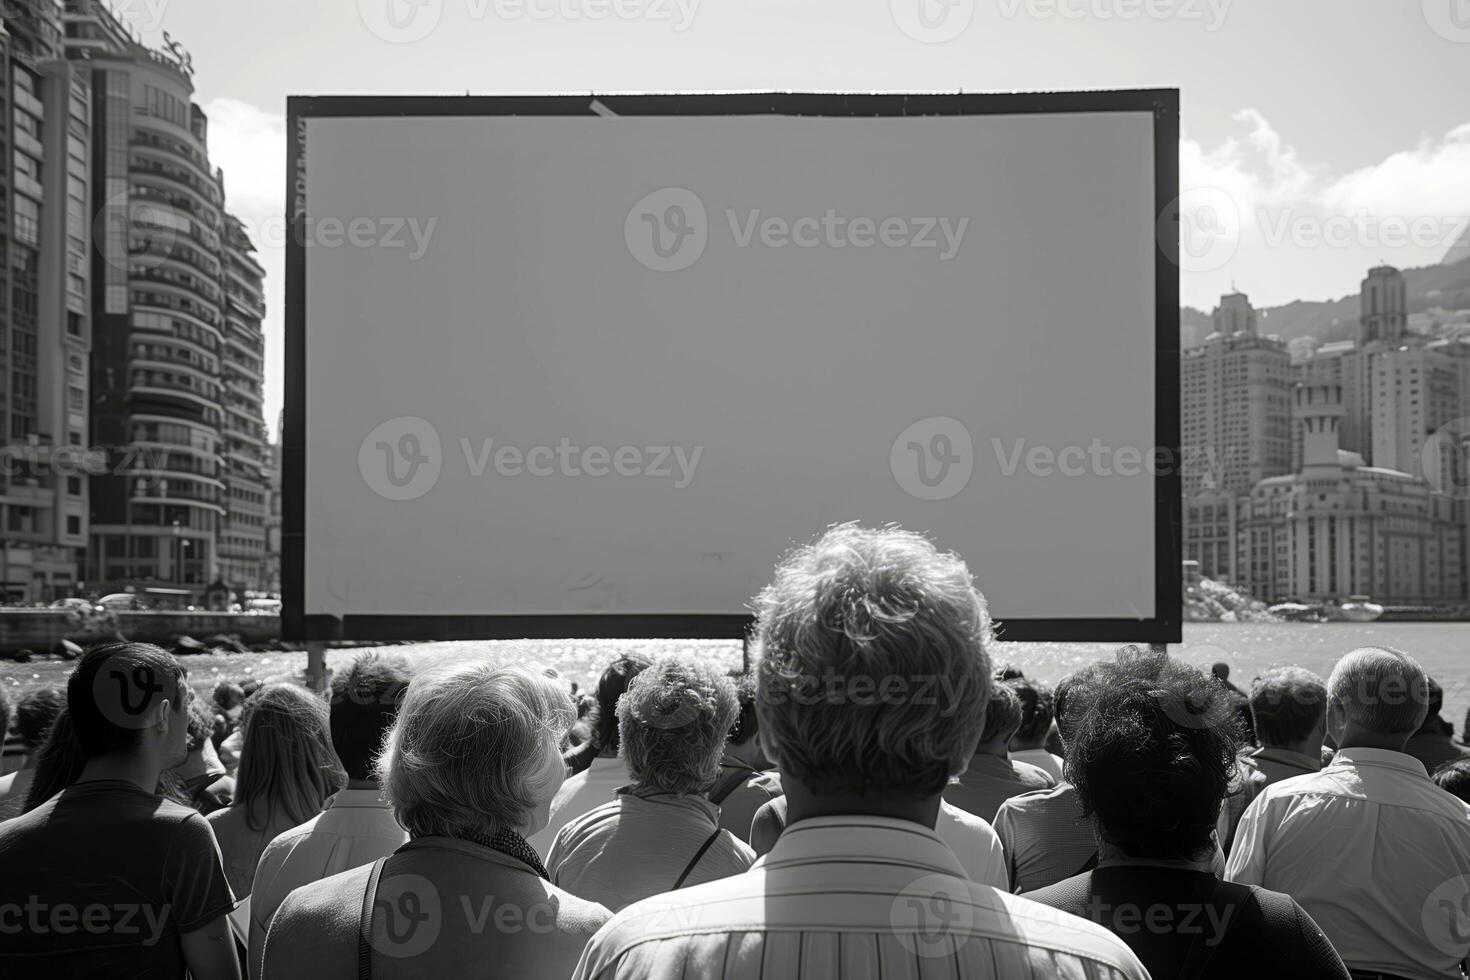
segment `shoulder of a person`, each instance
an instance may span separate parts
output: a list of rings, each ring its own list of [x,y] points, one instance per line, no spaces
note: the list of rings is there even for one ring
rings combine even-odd
[[[719,833],[719,838],[728,853],[735,859],[747,867],[756,860],[757,855],[749,845],[727,829],[722,829]]]
[[[355,933],[358,927],[365,890],[373,865],[365,864],[295,888],[281,903],[273,921],[273,930],[278,923],[282,928],[289,926],[311,926],[325,927],[342,921],[348,922]]]
[[[1024,792],[1011,797],[1004,801],[998,811],[997,820],[1002,813],[1026,812],[1044,804],[1060,795],[1059,791],[1065,790],[1069,785],[1064,782],[1055,782],[1052,786],[1028,790]]]
[[[546,893],[548,903],[555,913],[557,931],[563,934],[581,936],[584,940],[596,933],[613,918],[613,913],[601,904],[575,895],[551,883],[539,880]]]
[[[1011,763],[1018,774],[1027,781],[1033,781],[1041,783],[1049,788],[1055,786],[1057,780],[1039,766],[1012,758]]]
[[[1015,931],[1020,942],[1025,945],[1062,952],[1107,965],[1133,980],[1144,980],[1149,974],[1125,942],[1109,930],[1087,919],[1038,900],[1034,897],[1057,889],[1054,896],[1061,897],[1063,886],[1077,887],[1076,877],[1023,896],[1014,895],[994,889],[986,889],[999,900],[1009,921],[1006,925]]]
[[[590,833],[604,826],[610,831],[616,824],[614,816],[621,808],[620,800],[615,799],[599,805],[569,820],[561,827],[556,835],[557,840],[568,840],[586,833]]]
[[[986,838],[996,838],[996,834],[992,824],[983,818],[955,806],[947,801],[941,800],[940,811],[940,820],[947,822],[975,835]]]
[[[314,962],[331,961],[335,957],[322,955],[325,950],[346,950],[354,947],[359,930],[363,898],[371,865],[365,865],[297,888],[287,895],[270,920],[265,947],[266,976],[279,975],[283,966],[299,967],[304,958]]]
[[[724,901],[758,896],[764,894],[764,875],[762,869],[756,868],[747,872],[689,886],[674,892],[661,893],[631,904],[614,914],[598,934],[596,942],[615,957],[641,941],[664,938],[690,931],[689,926],[700,918],[692,909],[717,905]]]
[[[746,784],[748,786],[757,787],[774,796],[785,794],[780,779],[779,774],[773,771],[760,771],[753,774]]]
[[[268,842],[261,853],[261,863],[276,860],[283,860],[295,846],[305,839],[313,835],[321,815],[319,814],[304,822],[281,832]]]
[[[1025,893],[1025,899],[1057,909],[1069,911],[1075,908],[1081,908],[1090,892],[1091,872],[1086,871]]]

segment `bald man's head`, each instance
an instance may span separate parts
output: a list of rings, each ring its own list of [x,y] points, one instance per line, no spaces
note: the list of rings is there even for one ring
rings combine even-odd
[[[1334,669],[1327,684],[1329,703],[1340,705],[1346,721],[1366,731],[1385,736],[1410,735],[1420,727],[1427,716],[1429,695],[1426,674],[1418,662],[1403,652],[1389,648],[1368,647],[1355,650],[1342,657]]]

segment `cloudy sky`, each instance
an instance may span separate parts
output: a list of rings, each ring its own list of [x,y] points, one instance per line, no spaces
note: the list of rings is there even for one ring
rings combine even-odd
[[[1186,243],[1183,299],[1207,310],[1233,282],[1261,306],[1354,293],[1365,269],[1381,260],[1405,267],[1438,262],[1470,213],[1470,0],[531,0],[113,0],[114,8],[153,44],[167,31],[193,53],[197,99],[211,117],[211,156],[225,170],[228,206],[254,228],[269,278],[267,419],[272,429],[281,404],[285,99],[289,94],[465,94],[738,90],[977,91],[1178,87],[1183,98],[1182,180]]]

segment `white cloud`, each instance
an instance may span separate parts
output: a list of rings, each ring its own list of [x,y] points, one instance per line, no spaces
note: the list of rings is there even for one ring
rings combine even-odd
[[[1228,232],[1237,238],[1232,248],[1217,250],[1218,260],[1185,271],[1181,282],[1185,302],[1208,309],[1226,288],[1240,287],[1262,306],[1298,299],[1332,298],[1352,293],[1368,267],[1383,261],[1406,268],[1437,263],[1470,220],[1470,124],[1459,125],[1443,136],[1354,171],[1337,172],[1322,164],[1305,161],[1260,111],[1247,107],[1232,117],[1248,129],[1209,148],[1186,136],[1181,142],[1181,184],[1186,212],[1191,205],[1190,191],[1217,189],[1224,194],[1193,195],[1202,204],[1217,204],[1224,196],[1233,203],[1238,225]]]
[[[272,438],[283,401],[284,368],[283,351],[285,173],[286,169],[286,121],[283,115],[269,113],[242,101],[222,98],[211,101],[204,107],[210,123],[209,144],[211,163],[224,171],[227,209],[244,223],[257,249],[257,257],[266,270],[265,284],[267,315],[263,327],[266,344],[265,421]]]

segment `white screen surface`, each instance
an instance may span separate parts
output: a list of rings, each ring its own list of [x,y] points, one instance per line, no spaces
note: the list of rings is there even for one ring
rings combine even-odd
[[[305,613],[310,616],[581,613],[742,614],[784,551],[840,520],[920,529],[967,559],[997,619],[1147,619],[1155,616],[1155,481],[1142,464],[1155,440],[1155,202],[1152,119],[1146,112],[932,117],[363,117],[306,119]]]

